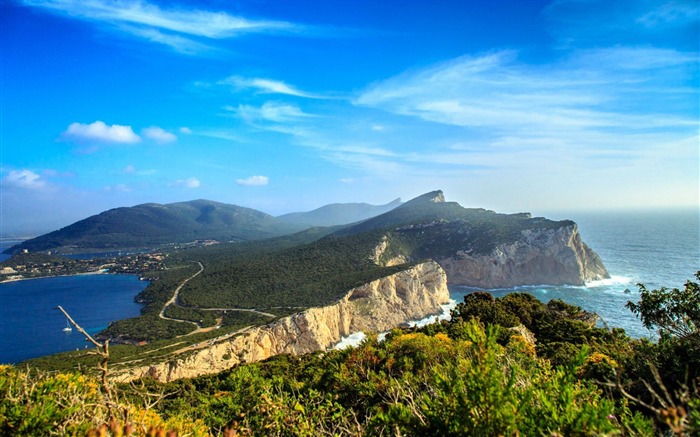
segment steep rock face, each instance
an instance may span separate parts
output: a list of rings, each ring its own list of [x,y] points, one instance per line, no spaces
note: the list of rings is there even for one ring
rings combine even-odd
[[[436,260],[446,272],[450,284],[489,288],[501,288],[522,285],[544,284],[553,285],[583,285],[588,281],[609,278],[609,275],[598,255],[582,241],[576,225],[574,224],[556,229],[536,230],[523,230],[520,239],[514,243],[498,245],[490,254],[474,256],[463,251],[458,252],[456,256],[443,258]]]
[[[120,371],[114,374],[113,379],[122,382],[130,381],[146,376],[150,376],[162,382],[220,372],[239,363],[260,361],[275,355],[285,353],[297,355],[327,349],[339,342],[341,338],[357,331],[386,331],[402,323],[438,313],[441,305],[449,301],[446,274],[437,263],[430,261],[353,289],[346,294],[339,302],[325,307],[313,308],[278,320],[267,325],[248,329],[238,335],[197,350],[183,358],[176,358],[172,361]]]

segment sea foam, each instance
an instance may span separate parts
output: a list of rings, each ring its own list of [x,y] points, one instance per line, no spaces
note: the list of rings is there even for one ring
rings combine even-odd
[[[448,303],[441,305],[441,313],[434,315],[432,315],[422,319],[409,321],[408,324],[412,327],[421,327],[443,320],[450,320],[451,311],[457,306],[457,301],[451,298]],[[359,331],[342,338],[333,348],[335,350],[342,350],[351,347],[358,347],[366,337],[365,333]],[[389,332],[383,332],[378,334],[378,341],[383,341],[388,333]]]
[[[629,277],[612,275],[610,278],[598,280],[594,281],[586,282],[586,287],[590,288],[610,286],[623,285],[629,284],[632,282],[632,278]]]

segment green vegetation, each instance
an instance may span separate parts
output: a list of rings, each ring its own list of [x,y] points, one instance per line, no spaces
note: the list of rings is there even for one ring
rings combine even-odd
[[[266,252],[243,253],[204,258],[205,268],[203,273],[189,282],[180,292],[180,304],[187,307],[212,308],[251,308],[265,310],[269,308],[320,306],[334,302],[352,288],[405,269],[406,265],[394,267],[384,267],[374,264],[369,256],[373,248],[380,242],[381,234],[374,232],[339,238],[328,236],[310,244]]]
[[[203,272],[190,280],[180,291],[177,305],[169,305],[164,313],[166,317],[194,322],[203,327],[215,326],[218,317],[223,317],[222,325],[227,326],[233,319],[225,314],[227,309],[253,309],[280,316],[287,315],[309,307],[326,305],[337,300],[352,288],[405,269],[411,265],[389,267],[377,266],[368,256],[381,239],[381,233],[371,232],[340,238],[324,235],[330,231],[316,228],[298,234],[261,241],[229,244],[183,250],[171,253],[165,261],[167,269],[150,274],[151,284],[137,297],[138,301],[145,304],[140,317],[115,322],[100,334],[100,338],[110,338],[122,341],[151,341],[170,338],[185,334],[195,328],[193,324],[164,320],[158,317],[165,303],[171,299],[175,290],[199,270],[199,261],[204,267]],[[258,323],[270,320],[256,317]]]
[[[116,430],[125,431],[132,435],[155,435],[157,428],[178,429],[182,435],[199,436],[209,436],[207,428],[201,423],[184,417],[172,417],[164,419],[151,409],[119,398],[116,401],[107,396],[97,380],[79,373],[29,373],[10,366],[0,366],[0,434],[8,436],[61,436],[72,435],[83,436],[105,424],[112,423],[113,435],[119,435]],[[149,399],[144,391],[143,400]],[[122,427],[118,423],[129,424]]]
[[[415,330],[393,330],[382,343],[373,334],[357,348],[296,357],[281,355],[263,362],[238,366],[221,374],[163,384],[146,379],[139,385],[108,387],[116,400],[108,400],[107,391],[93,377],[74,373],[26,373],[9,366],[0,368],[0,433],[16,435],[80,435],[114,419],[111,429],[127,429],[134,435],[147,435],[150,427],[179,430],[180,435],[554,435],[580,436],[597,435],[647,436],[658,435],[698,435],[700,428],[700,354],[678,355],[680,347],[688,347],[699,333],[693,317],[697,306],[684,304],[697,298],[698,283],[689,281],[684,291],[655,290],[642,294],[642,302],[631,306],[646,320],[656,319],[653,325],[665,330],[669,320],[681,320],[690,328],[681,335],[668,330],[658,343],[630,339],[620,330],[609,331],[592,327],[590,315],[578,308],[555,300],[546,305],[523,293],[496,299],[482,292],[469,295],[454,311],[452,320]],[[527,330],[537,333],[536,348]],[[656,318],[664,309],[674,316]]]

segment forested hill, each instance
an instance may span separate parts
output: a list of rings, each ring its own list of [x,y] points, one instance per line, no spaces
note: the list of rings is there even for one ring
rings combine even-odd
[[[361,221],[374,217],[387,212],[401,205],[401,200],[400,198],[383,205],[373,205],[365,203],[337,203],[324,206],[308,212],[298,212],[286,214],[276,217],[279,219],[288,223],[293,223],[311,226],[330,226],[343,225]]]
[[[165,204],[148,203],[131,207],[116,208],[90,217],[58,230],[24,242],[9,249],[5,252],[12,253],[22,249],[33,251],[43,251],[50,250],[62,252],[118,250],[129,248],[145,248],[171,243],[183,243],[195,240],[246,241],[283,235],[302,230],[304,226],[284,222],[260,211],[248,208],[206,200],[193,201]]]

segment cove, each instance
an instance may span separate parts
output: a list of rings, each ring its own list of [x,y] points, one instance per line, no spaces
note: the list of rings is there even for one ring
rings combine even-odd
[[[28,359],[50,354],[92,347],[76,329],[67,332],[62,329],[66,327],[66,319],[56,307],[60,304],[91,336],[105,329],[112,321],[139,316],[142,305],[134,303],[134,297],[150,283],[141,280],[135,275],[101,274],[103,275],[81,275],[35,279],[10,282],[0,284],[0,363],[17,363]]]

